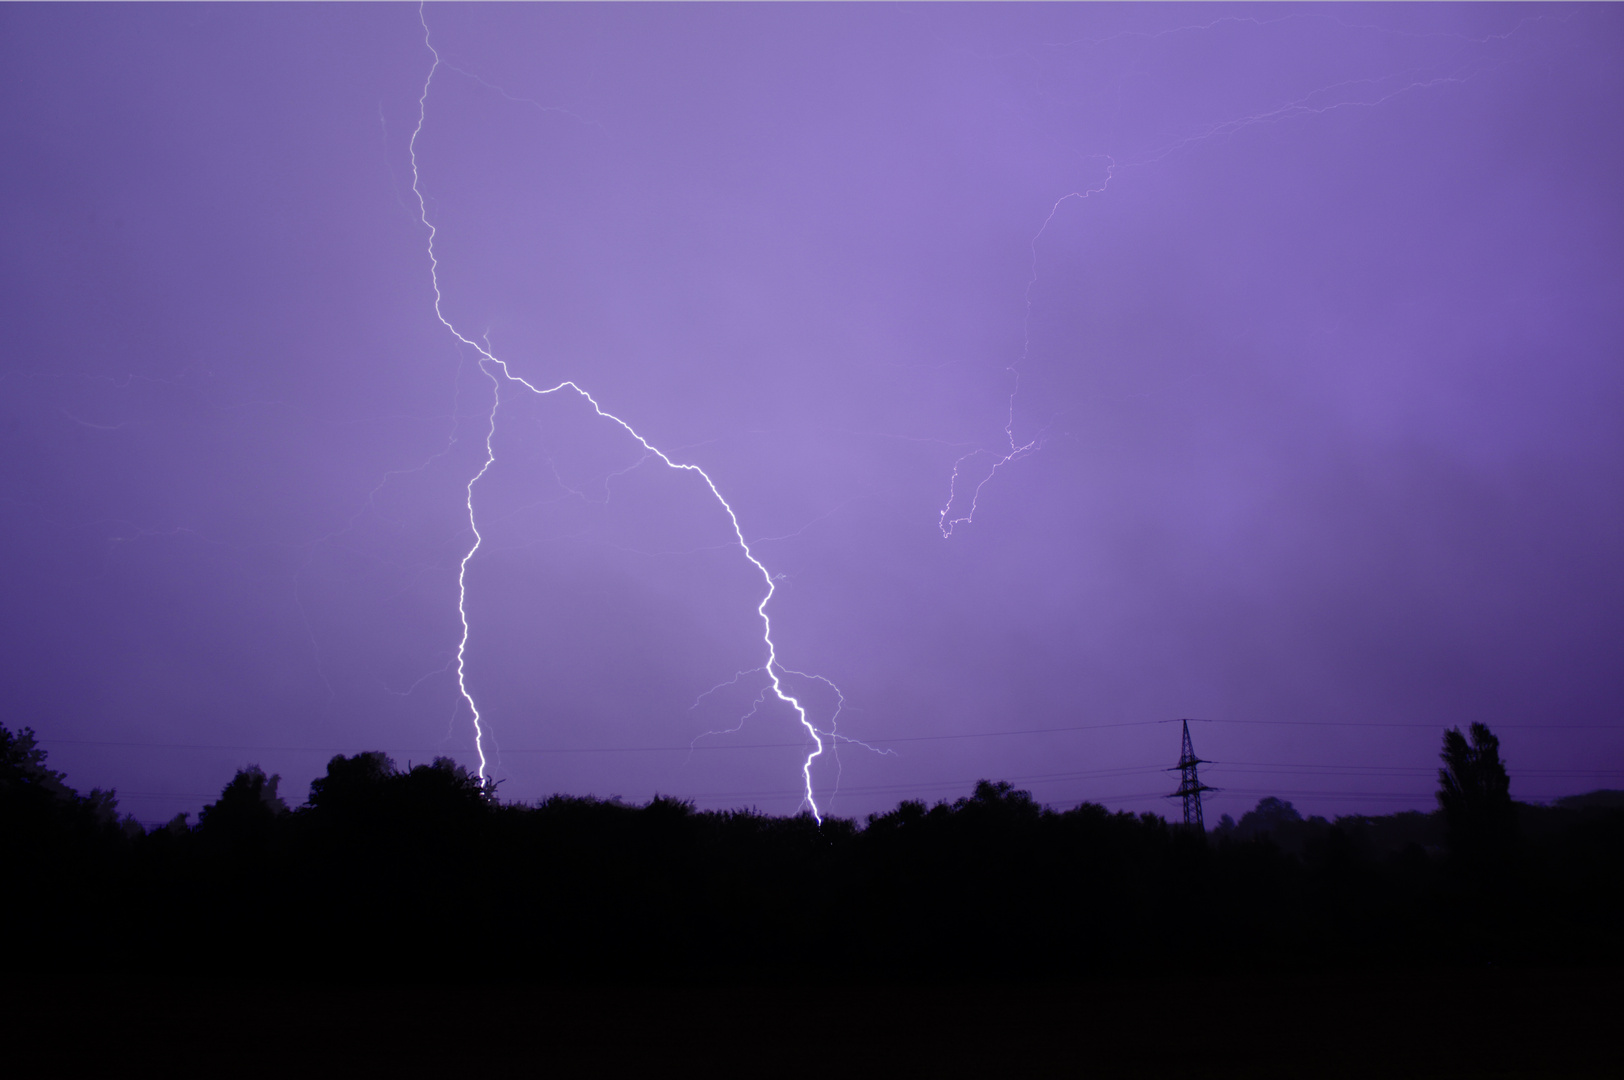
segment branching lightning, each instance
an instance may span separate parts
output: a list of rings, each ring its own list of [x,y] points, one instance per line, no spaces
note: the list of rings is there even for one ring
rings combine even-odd
[[[939,514],[939,527],[944,538],[950,538],[956,525],[972,523],[980,492],[1001,468],[1027,455],[1040,445],[1041,434],[1023,443],[1017,444],[1014,432],[1014,408],[1019,386],[1021,364],[1028,358],[1031,343],[1030,332],[1034,288],[1038,278],[1037,246],[1062,204],[1072,199],[1082,200],[1105,191],[1116,169],[1116,162],[1108,157],[1105,177],[1098,186],[1070,192],[1056,199],[1044,221],[1029,243],[1031,271],[1024,295],[1025,307],[1022,348],[1018,358],[1007,369],[1015,380],[1007,399],[1005,433],[1008,450],[992,451],[976,449],[958,458],[953,465],[947,500]],[[989,455],[998,458],[970,493],[968,508],[958,516],[952,516],[957,498],[961,469],[968,460]]]
[[[1492,61],[1476,57],[1459,62],[1450,72],[1424,77],[1407,74],[1349,79],[1325,86],[1266,110],[1209,124],[1122,164],[1110,156],[1105,178],[1097,187],[1068,193],[1057,199],[1030,242],[1031,271],[1024,295],[1023,340],[1019,357],[1005,369],[1014,377],[1007,401],[1004,447],[994,450],[975,448],[953,462],[947,498],[938,517],[942,537],[950,539],[957,525],[972,523],[980,494],[1000,469],[1036,451],[1043,444],[1043,431],[1019,444],[1014,433],[1014,408],[1023,364],[1029,359],[1033,293],[1038,277],[1037,245],[1063,203],[1103,193],[1116,173],[1149,166],[1192,145],[1237,134],[1249,127],[1323,115],[1346,108],[1375,109],[1405,94],[1468,81],[1491,66]],[[1099,45],[1124,36],[1151,39],[1177,34],[1208,31],[1225,24],[1262,26],[1305,18],[1322,18],[1344,28],[1374,30],[1406,37],[1448,37],[1476,46],[1509,39],[1542,18],[1523,18],[1507,32],[1476,38],[1453,34],[1411,34],[1382,28],[1353,26],[1331,16],[1294,14],[1278,19],[1227,16],[1205,24],[1181,26],[1154,32],[1126,31],[1103,38],[1049,46],[1056,49],[1072,44]],[[966,462],[992,456],[993,464],[969,492],[967,509],[956,510]]]
[[[477,352],[479,369],[492,381],[494,392],[486,429],[485,460],[466,485],[466,505],[473,542],[458,566],[458,610],[462,630],[455,657],[458,688],[472,715],[479,776],[485,778],[488,765],[484,747],[484,722],[466,678],[466,653],[471,631],[467,608],[466,570],[483,543],[474,507],[474,489],[495,462],[494,438],[503,382],[514,384],[541,397],[568,390],[585,400],[598,416],[618,425],[650,455],[672,469],[697,475],[728,517],[738,549],[761,576],[766,590],[755,610],[762,625],[762,640],[766,648],[765,670],[774,696],[792,708],[814,746],[803,761],[804,805],[821,825],[822,815],[814,794],[812,765],[825,751],[824,733],[812,721],[803,703],[785,687],[780,675],[793,673],[780,665],[768,609],[777,589],[774,577],[754,553],[744,535],[737,515],[712,478],[700,466],[674,460],[647,440],[624,419],[603,409],[594,397],[575,382],[567,379],[545,389],[512,372],[506,362],[494,355],[489,346],[466,336],[445,316],[434,243],[438,231],[428,215],[415,146],[425,124],[428,96],[442,59],[432,42],[421,5],[418,12],[424,31],[424,42],[433,59],[419,99],[419,115],[409,143],[413,193],[417,197],[420,221],[428,231],[428,253],[436,319],[462,344]]]

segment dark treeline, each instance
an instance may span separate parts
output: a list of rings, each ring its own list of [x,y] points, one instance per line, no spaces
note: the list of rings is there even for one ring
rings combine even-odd
[[[1113,813],[1093,803],[1055,812],[1005,783],[984,782],[955,803],[906,802],[865,822],[698,810],[666,797],[642,806],[558,795],[537,805],[512,805],[448,758],[402,771],[380,752],[334,758],[301,807],[291,808],[257,766],[241,770],[198,818],[148,830],[118,817],[111,794],[78,795],[47,765],[30,732],[0,729],[0,853],[11,966],[228,972],[247,977],[269,968],[306,977],[662,977],[872,978],[1055,977],[1124,971],[1603,963],[1624,961],[1617,907],[1624,881],[1624,798],[1605,792],[1544,807],[1513,803],[1492,734],[1476,726],[1446,735],[1438,812],[1306,820],[1278,798],[1204,836],[1152,814]]]

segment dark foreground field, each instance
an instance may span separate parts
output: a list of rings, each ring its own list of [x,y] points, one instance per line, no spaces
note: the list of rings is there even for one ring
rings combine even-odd
[[[1088,804],[1056,812],[1007,784],[986,782],[953,803],[908,803],[862,822],[708,812],[665,798],[640,806],[560,796],[532,806],[500,803],[489,785],[445,760],[400,771],[381,753],[334,758],[301,807],[289,808],[262,771],[243,769],[199,817],[148,831],[116,818],[108,794],[79,795],[47,766],[29,734],[0,731],[1,1008],[7,1077],[95,1072],[232,1075],[432,1073],[751,1075],[1351,1077],[1621,1076],[1616,1041],[1624,964],[1624,795],[1601,791],[1543,807],[1513,803],[1488,730],[1474,728],[1477,757],[1457,731],[1447,741],[1438,812],[1307,820],[1278,798],[1210,832]]]
[[[1072,984],[714,985],[529,986],[506,979],[460,984],[310,987],[280,982],[143,982],[127,979],[8,984],[0,997],[10,1075],[78,1074],[155,1068],[168,1075],[463,1073],[510,1075],[742,1075],[781,1077],[978,1075],[1112,1077],[1617,1077],[1620,971],[1457,971],[1084,981]]]

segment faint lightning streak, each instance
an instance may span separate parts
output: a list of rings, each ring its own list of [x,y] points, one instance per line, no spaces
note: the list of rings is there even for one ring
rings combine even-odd
[[[74,414],[63,408],[59,408],[59,413],[76,424],[87,429],[102,431],[116,431],[124,429],[128,425],[125,423],[114,424],[110,425],[94,423]]]
[[[1041,439],[1041,433],[1025,443],[1017,445],[1014,433],[1014,413],[1015,399],[1019,391],[1020,366],[1029,356],[1031,343],[1030,332],[1034,290],[1038,276],[1037,244],[1049,227],[1062,204],[1072,199],[1082,200],[1105,191],[1117,167],[1116,160],[1108,157],[1105,177],[1098,186],[1068,193],[1055,200],[1046,218],[1029,243],[1031,271],[1025,292],[1025,314],[1023,320],[1023,341],[1020,356],[1006,369],[1016,378],[1008,396],[1005,431],[1008,452],[993,451],[977,448],[955,460],[950,480],[948,497],[939,516],[939,527],[944,538],[952,537],[955,525],[972,523],[980,493],[1002,467],[1026,455],[1036,449]],[[969,459],[990,455],[1001,455],[971,492],[968,509],[960,516],[950,517],[957,499],[961,468]]]
[[[689,708],[690,713],[709,696],[729,686],[737,685],[744,676],[760,671],[760,667],[738,672],[730,679],[717,684],[701,694]],[[695,741],[707,734],[714,734],[708,731],[697,737]]]
[[[1032,273],[1026,291],[1026,312],[1021,356],[1008,368],[1016,380],[1009,396],[1009,412],[1006,427],[1007,452],[976,448],[954,461],[947,500],[938,519],[943,538],[950,537],[956,525],[972,523],[979,495],[1000,468],[1038,449],[1044,432],[1017,446],[1013,432],[1014,399],[1019,390],[1019,366],[1029,356],[1032,291],[1037,275],[1036,245],[1063,202],[1103,191],[1119,167],[1123,172],[1151,165],[1191,145],[1235,134],[1253,126],[1322,115],[1347,108],[1377,108],[1404,94],[1471,80],[1494,62],[1478,58],[1460,64],[1450,72],[1426,78],[1410,78],[1392,90],[1388,88],[1403,77],[1394,74],[1373,78],[1351,79],[1321,87],[1267,111],[1235,117],[1208,126],[1138,158],[1120,164],[1112,157],[1105,181],[1096,189],[1070,193],[1057,200],[1032,242]],[[1180,26],[1154,32],[1127,31],[1102,38],[1050,44],[1045,48],[1064,48],[1079,44],[1094,47],[1122,37],[1158,38],[1173,34],[1210,31],[1223,24],[1248,24],[1259,27],[1301,18],[1322,18],[1346,29],[1368,30],[1410,37],[1449,37],[1476,46],[1512,38],[1540,18],[1523,18],[1505,33],[1472,38],[1457,34],[1413,34],[1376,27],[1349,24],[1330,16],[1290,15],[1278,19],[1226,16],[1205,24]],[[968,511],[952,517],[958,499],[962,467],[969,461],[986,455],[998,458],[970,493]],[[1319,103],[1323,99],[1359,86],[1374,88],[1368,99],[1355,96]]]
[[[733,728],[708,730],[697,735],[689,742],[689,755],[685,762],[692,760],[692,755],[700,740],[711,736],[733,734],[741,730],[764,702],[768,686],[763,686],[753,701],[749,710],[743,714]],[[727,686],[736,684],[745,674],[752,674],[764,669],[756,668],[749,672],[739,672],[733,679],[713,687],[700,696],[690,708],[690,712],[706,697]]]
[[[798,698],[787,691],[782,682],[768,607],[776,591],[776,581],[745,540],[738,517],[711,477],[699,465],[675,462],[620,417],[603,409],[593,396],[573,381],[566,380],[544,389],[511,372],[506,362],[495,356],[488,348],[462,334],[445,316],[434,244],[438,231],[428,216],[415,146],[426,120],[426,104],[435,73],[442,61],[432,42],[421,4],[418,15],[424,30],[424,44],[434,58],[419,98],[419,117],[408,145],[413,174],[412,189],[418,200],[420,219],[428,231],[428,251],[436,317],[457,340],[480,354],[479,366],[496,387],[486,435],[486,460],[467,486],[467,505],[474,542],[459,565],[459,613],[463,634],[457,650],[458,686],[472,713],[481,780],[485,777],[482,719],[466,683],[465,656],[470,630],[466,609],[466,569],[482,543],[473,506],[473,488],[495,462],[493,444],[496,414],[500,401],[500,383],[489,365],[500,368],[502,378],[522,386],[541,397],[568,388],[585,400],[599,417],[612,421],[668,467],[698,475],[728,516],[739,549],[761,575],[767,590],[755,610],[763,625],[763,641],[768,652],[765,667],[774,694],[793,709],[815,746],[803,762],[804,802],[820,825],[823,819],[814,795],[811,773],[812,764],[824,751],[823,739]]]
[[[494,92],[508,101],[519,104],[527,104],[544,113],[554,113],[566,116],[583,124],[597,127],[601,130],[603,126],[599,121],[587,118],[563,106],[547,105],[533,99],[515,95],[477,75],[445,61],[445,67]]]

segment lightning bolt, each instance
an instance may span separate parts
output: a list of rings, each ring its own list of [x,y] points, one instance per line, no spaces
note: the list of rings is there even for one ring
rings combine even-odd
[[[504,383],[543,397],[568,390],[582,398],[598,416],[618,425],[650,455],[672,469],[697,475],[728,517],[738,549],[761,576],[766,590],[756,608],[766,652],[765,670],[774,696],[792,708],[814,746],[803,761],[804,803],[821,826],[823,818],[815,797],[811,772],[814,763],[825,751],[824,735],[812,721],[801,701],[785,687],[779,675],[791,673],[779,663],[768,607],[776,592],[775,578],[753,552],[742,531],[738,516],[709,474],[698,465],[676,461],[646,439],[621,417],[605,410],[589,392],[570,379],[544,389],[513,373],[506,362],[495,355],[490,347],[466,336],[444,315],[435,244],[437,229],[428,216],[415,145],[426,121],[426,104],[441,57],[432,42],[422,4],[418,13],[424,32],[423,41],[433,59],[419,99],[419,116],[409,143],[413,192],[418,201],[419,219],[428,232],[427,245],[436,318],[457,341],[477,352],[479,369],[492,381],[494,393],[486,427],[485,460],[466,486],[466,505],[473,542],[458,566],[458,611],[462,630],[455,657],[458,688],[472,715],[479,777],[484,780],[488,766],[484,745],[484,720],[467,682],[465,660],[471,631],[467,608],[466,570],[483,543],[474,507],[474,489],[496,461],[493,443]]]
[[[1020,382],[1020,366],[1029,356],[1031,343],[1030,332],[1034,290],[1038,277],[1037,245],[1063,203],[1073,199],[1082,200],[1105,191],[1117,167],[1115,159],[1107,158],[1106,175],[1098,186],[1070,192],[1055,200],[1042,224],[1029,243],[1031,271],[1024,295],[1023,341],[1019,356],[1007,369],[1015,379],[1007,400],[1005,433],[1008,450],[996,451],[976,449],[958,458],[954,463],[950,480],[948,497],[939,515],[939,528],[944,538],[951,538],[956,525],[972,523],[979,496],[986,485],[1000,469],[1032,452],[1040,445],[1042,433],[1019,445],[1014,434],[1014,408]],[[958,493],[961,471],[966,462],[987,455],[995,456],[997,460],[971,491],[968,508],[958,516],[952,516]]]

